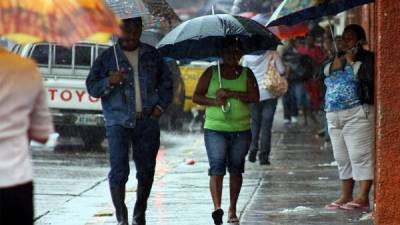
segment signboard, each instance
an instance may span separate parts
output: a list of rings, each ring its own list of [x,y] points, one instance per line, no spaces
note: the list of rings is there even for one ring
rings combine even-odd
[[[48,104],[50,108],[68,109],[91,110],[101,110],[101,106],[100,99],[91,97],[87,92],[88,91],[84,89],[74,88],[67,88],[51,87],[47,87],[46,89]]]

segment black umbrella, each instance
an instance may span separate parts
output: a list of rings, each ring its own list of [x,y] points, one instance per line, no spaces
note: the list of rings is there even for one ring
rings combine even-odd
[[[163,56],[175,59],[188,61],[193,60],[203,60],[214,61],[220,59],[225,37],[234,37],[238,39],[243,47],[244,54],[255,54],[265,52],[266,50],[275,49],[279,43],[279,39],[262,25],[251,19],[238,16],[234,16],[227,14],[218,14],[199,17],[186,21],[175,28],[162,39],[158,45],[159,50]],[[230,109],[230,104],[221,107],[223,112],[228,112]],[[219,61],[218,64],[218,70],[220,86],[222,89],[222,81],[220,72]]]
[[[199,17],[189,20],[179,25],[171,31],[162,39],[158,45],[159,50],[163,56],[179,60],[201,60],[214,61],[220,57],[220,50],[222,50],[224,38],[229,36],[237,38],[241,43],[245,54],[259,54],[267,50],[275,49],[280,42],[276,36],[260,24],[253,20],[239,16],[235,16],[227,14],[217,14]]]

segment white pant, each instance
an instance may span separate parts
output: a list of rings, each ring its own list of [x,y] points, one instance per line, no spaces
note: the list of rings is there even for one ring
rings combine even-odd
[[[334,157],[338,164],[339,175],[340,179],[348,179],[352,178],[357,181],[362,180],[373,180],[374,173],[373,169],[374,161],[373,153],[374,145],[374,119],[373,106],[365,105],[363,106],[359,106],[349,109],[333,112],[326,113],[328,127],[333,149]]]

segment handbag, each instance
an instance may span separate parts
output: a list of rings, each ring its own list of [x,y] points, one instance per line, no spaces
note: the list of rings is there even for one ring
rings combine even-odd
[[[287,92],[288,87],[288,83],[285,77],[282,77],[276,69],[275,66],[275,61],[274,56],[272,53],[269,57],[269,64],[264,76],[264,88],[269,91],[273,95],[277,97],[279,97],[283,95]]]

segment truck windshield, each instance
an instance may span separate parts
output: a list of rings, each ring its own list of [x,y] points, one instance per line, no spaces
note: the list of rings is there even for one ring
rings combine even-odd
[[[39,44],[35,46],[33,51],[31,57],[32,58],[40,65],[48,65],[49,49],[49,45],[47,44]]]

